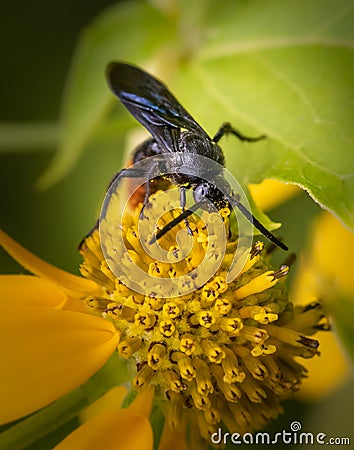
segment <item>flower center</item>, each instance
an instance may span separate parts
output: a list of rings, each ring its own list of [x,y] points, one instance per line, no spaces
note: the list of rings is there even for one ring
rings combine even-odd
[[[133,385],[137,390],[149,385],[154,387],[156,398],[163,402],[168,423],[177,429],[188,416],[197,423],[203,437],[207,440],[221,419],[230,430],[241,432],[262,426],[281,411],[279,401],[297,389],[306,370],[293,359],[298,356],[307,358],[317,354],[318,342],[303,335],[282,279],[288,272],[287,265],[273,271],[269,266],[269,255],[262,256],[263,244],[257,241],[251,249],[242,247],[242,239],[226,241],[225,250],[221,251],[215,239],[214,229],[205,224],[215,223],[214,213],[204,213],[203,219],[189,219],[189,227],[193,231],[191,251],[186,252],[183,239],[178,240],[178,233],[186,227],[183,222],[162,238],[160,244],[169,256],[166,261],[158,261],[142,250],[138,221],[142,222],[141,227],[151,227],[147,218],[139,217],[139,206],[125,218],[123,224],[123,236],[127,252],[138,267],[154,278],[154,286],[146,286],[145,294],[140,290],[134,291],[112,273],[102,253],[98,230],[87,238],[82,252],[84,260],[81,268],[83,275],[96,281],[103,287],[103,295],[98,298],[86,298],[86,302],[92,313],[101,315],[113,322],[120,335],[118,351],[130,366],[133,374]],[[199,286],[191,274],[199,268],[206,255],[213,264],[221,252],[222,256],[213,275]],[[226,282],[227,274],[237,247],[245,253],[245,265],[231,284]],[[314,306],[303,311],[306,315],[306,323],[317,327],[323,316],[320,308]],[[179,285],[178,296],[160,296],[160,285],[166,278]],[[170,205],[160,204],[161,226],[172,219],[164,210]],[[186,284],[194,288],[185,295],[180,295]],[[116,264],[124,264],[124,253],[117,256]],[[227,228],[229,210],[222,213]],[[134,281],[144,289],[145,279]]]

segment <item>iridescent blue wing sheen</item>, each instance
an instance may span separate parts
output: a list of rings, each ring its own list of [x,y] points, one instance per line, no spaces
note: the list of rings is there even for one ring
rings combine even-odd
[[[120,62],[113,62],[107,66],[106,74],[109,85],[112,91],[121,101],[129,111],[150,133],[160,146],[167,152],[174,152],[179,151],[178,146],[178,139],[182,129],[194,132],[207,139],[211,139],[207,134],[193,118],[180,104],[176,99],[169,91],[164,84],[146,72],[132,65]]]

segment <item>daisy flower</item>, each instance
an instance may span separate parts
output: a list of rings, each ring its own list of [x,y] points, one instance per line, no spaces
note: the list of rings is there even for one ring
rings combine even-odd
[[[149,449],[153,447],[168,448],[168,442],[180,442],[180,448],[204,448],[211,443],[210,438],[220,427],[233,432],[243,433],[261,428],[282,412],[281,401],[290,397],[298,390],[307,372],[301,362],[319,355],[319,342],[311,336],[318,330],[328,328],[328,323],[318,300],[303,306],[294,306],[290,299],[284,280],[290,268],[285,264],[275,269],[271,266],[270,257],[261,242],[255,242],[250,250],[245,247],[246,263],[237,277],[230,283],[226,282],[227,272],[237,247],[243,245],[242,238],[236,236],[226,242],[225,254],[219,268],[208,282],[185,295],[173,297],[158,296],[159,280],[165,277],[173,280],[198,267],[212,241],[215,255],[219,252],[213,231],[214,213],[205,213],[200,217],[190,219],[193,250],[185,260],[174,261],[179,252],[184,252],[185,240],[175,238],[185,225],[181,224],[161,239],[161,246],[166,248],[171,257],[169,262],[158,262],[142,251],[138,223],[149,219],[140,215],[141,205],[136,205],[124,215],[122,230],[126,251],[139,268],[156,277],[156,291],[147,290],[145,295],[131,289],[113,274],[102,250],[110,246],[109,240],[103,243],[97,229],[84,240],[81,249],[82,258],[81,277],[67,273],[41,260],[1,232],[0,242],[10,255],[33,275],[3,275],[0,279],[3,314],[0,327],[3,363],[0,387],[2,402],[0,419],[3,424],[20,419],[43,408],[82,385],[110,359],[115,358],[125,367],[126,378],[117,374],[117,385],[124,381],[129,392],[123,406],[96,416],[75,430],[56,447],[61,450],[90,448],[117,449],[130,448]],[[167,213],[170,207],[167,201],[154,201],[155,194],[150,198],[164,226],[170,219]],[[126,264],[119,249],[112,249],[118,264]],[[223,210],[224,224],[228,228],[228,210]],[[163,423],[163,432],[159,434],[155,429],[158,422]]]

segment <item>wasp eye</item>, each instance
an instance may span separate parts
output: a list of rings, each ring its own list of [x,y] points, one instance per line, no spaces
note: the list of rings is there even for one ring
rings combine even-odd
[[[208,195],[209,191],[209,187],[207,183],[204,182],[199,184],[195,187],[193,195],[194,197],[195,202],[197,203],[204,200]]]

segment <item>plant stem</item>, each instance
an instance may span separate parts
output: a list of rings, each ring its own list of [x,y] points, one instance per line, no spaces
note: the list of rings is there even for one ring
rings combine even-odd
[[[0,125],[0,153],[24,152],[37,151],[37,150],[46,151],[51,150],[58,145],[60,134],[60,127],[58,122],[7,122],[9,123],[3,122]]]

